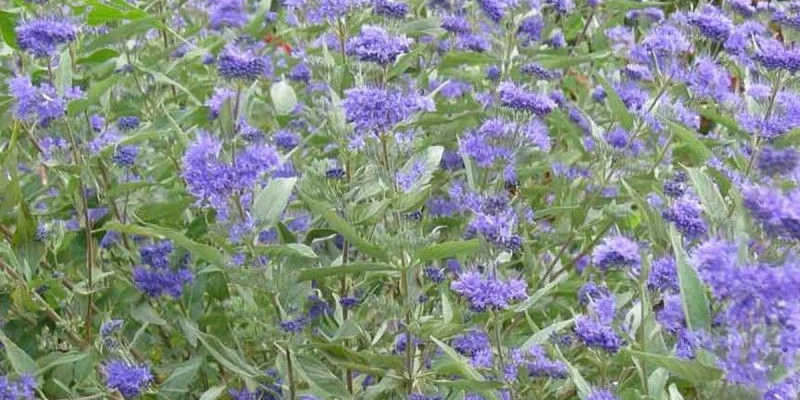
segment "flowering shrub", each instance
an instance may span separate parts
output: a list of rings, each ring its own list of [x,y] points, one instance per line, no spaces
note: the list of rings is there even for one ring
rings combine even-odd
[[[583,399],[798,399],[800,390],[800,256],[800,94],[796,74],[800,69],[800,4],[736,0],[709,3],[620,0],[482,0],[459,2],[440,0],[89,0],[57,1],[9,0],[0,14],[0,149],[0,399]]]

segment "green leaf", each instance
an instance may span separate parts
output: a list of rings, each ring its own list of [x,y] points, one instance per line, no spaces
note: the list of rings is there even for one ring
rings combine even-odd
[[[685,144],[684,148],[693,156],[693,161],[700,164],[713,156],[713,154],[709,148],[698,138],[696,133],[688,129],[682,125],[669,120],[665,120],[668,125],[677,138],[679,142],[683,142]]]
[[[14,49],[18,49],[17,39],[15,29],[17,25],[17,14],[5,11],[0,11],[0,35],[2,35],[4,42],[10,47]]]
[[[183,85],[164,74],[158,71],[146,68],[140,65],[136,65],[138,69],[151,75],[152,75],[156,82],[158,82],[173,86],[186,94],[191,101],[196,105],[201,105],[202,103],[194,94]]]
[[[309,355],[302,354],[294,355],[299,374],[315,391],[327,398],[331,398],[335,397],[343,399],[351,399],[352,397],[345,386],[339,378],[335,375],[320,361],[316,358]]]
[[[12,243],[19,269],[26,281],[30,281],[35,275],[38,270],[40,263],[46,252],[45,245],[35,239],[37,227],[34,220],[27,203],[20,197],[19,209],[16,228],[12,238]]]
[[[156,17],[144,17],[146,18],[137,19],[125,24],[97,37],[86,46],[86,50],[90,51],[123,41],[127,40],[139,34],[145,33],[150,29],[157,27],[158,25]]]
[[[675,256],[677,266],[680,290],[687,324],[690,330],[710,330],[710,314],[709,303],[706,294],[706,290],[693,267],[689,265],[686,254],[681,243],[681,237],[674,227],[671,227],[669,234]]]
[[[669,378],[669,371],[664,368],[658,368],[651,373],[650,377],[648,377],[648,384],[649,392],[650,396],[654,399],[662,399],[663,393],[667,382]]]
[[[110,21],[128,19],[132,20],[147,17],[147,13],[141,10],[132,7],[127,10],[123,10],[95,0],[88,0],[88,2],[91,6],[91,10],[87,17],[87,23],[90,25],[95,26],[104,24]]]
[[[385,251],[379,247],[369,242],[358,234],[355,228],[351,225],[334,210],[331,206],[319,201],[313,200],[302,194],[301,199],[306,203],[313,213],[321,216],[330,224],[331,228],[340,233],[347,241],[356,246],[358,250],[365,254],[381,259],[386,259],[387,255]]]
[[[207,390],[201,395],[200,400],[214,400],[220,397],[223,393],[226,387],[224,384],[220,386],[216,386],[212,387]]]
[[[37,365],[31,357],[0,331],[0,343],[2,343],[4,347],[6,355],[12,367],[17,374],[28,374],[36,376],[38,372]]]
[[[629,111],[613,87],[600,75],[596,75],[595,77],[598,82],[600,82],[605,90],[607,96],[607,100],[613,114],[614,120],[619,121],[620,124],[625,130],[630,131],[633,127],[634,120],[633,116]]]
[[[182,233],[169,229],[147,224],[143,226],[139,225],[135,225],[121,224],[115,221],[110,221],[104,225],[103,230],[113,230],[126,233],[154,237],[162,237],[170,239],[177,245],[186,249],[198,260],[205,260],[223,268],[227,267],[227,261],[220,251],[208,245],[199,243],[189,239]]]
[[[382,272],[395,271],[398,269],[393,266],[388,264],[362,262],[360,263],[351,263],[344,265],[332,267],[311,268],[300,270],[297,279],[298,282],[320,279],[331,276],[337,276],[345,274],[351,274],[371,272]]]
[[[142,302],[132,308],[131,312],[131,316],[136,320],[143,323],[147,323],[160,326],[165,326],[167,323],[149,303],[145,302]]]
[[[316,254],[312,248],[304,244],[296,243],[289,243],[285,244],[261,246],[256,248],[256,253],[269,255],[274,257],[285,256],[297,256],[305,258],[317,258]]]
[[[546,68],[557,69],[570,67],[582,64],[602,60],[610,56],[610,52],[597,52],[584,55],[545,55],[533,58],[534,60]]]
[[[518,304],[510,309],[515,313],[524,312],[533,306],[559,284],[561,283],[561,279],[556,279],[540,289],[535,292],[524,301]]]
[[[195,357],[176,368],[164,382],[160,387],[160,392],[169,396],[181,397],[179,395],[186,393],[189,386],[195,379],[200,368],[203,363],[203,357]]]
[[[277,115],[288,115],[295,109],[297,102],[297,97],[293,88],[284,80],[274,83],[270,89],[270,95]]]
[[[604,4],[606,8],[610,10],[625,11],[635,9],[641,9],[651,7],[661,7],[673,4],[669,2],[643,2],[631,0],[607,0]]]
[[[88,56],[80,58],[76,61],[76,64],[85,64],[100,63],[119,56],[118,52],[112,49],[107,48],[103,48],[93,52],[93,53]]]
[[[566,364],[570,375],[571,380],[576,387],[578,394],[581,399],[588,397],[591,392],[591,388],[585,379],[581,375],[579,370],[572,365],[563,355],[557,345],[555,349],[559,359]]]
[[[447,52],[439,64],[439,69],[456,68],[471,65],[487,65],[494,64],[498,62],[496,58],[486,53],[458,52]]]
[[[136,208],[135,215],[145,222],[154,222],[166,220],[179,219],[187,207],[191,204],[191,200],[179,197],[171,202],[161,202],[145,203]]]
[[[716,380],[722,377],[723,372],[719,369],[701,364],[695,360],[681,359],[676,357],[642,352],[626,348],[621,351],[631,356],[653,365],[667,369],[673,375],[698,385]]]
[[[68,106],[68,116],[76,116],[88,109],[92,105],[99,104],[101,98],[117,81],[118,77],[115,75],[100,81],[92,83],[86,93],[86,99],[79,99],[70,102]]]
[[[398,30],[398,33],[407,35],[411,37],[432,36],[436,37],[445,32],[441,27],[441,21],[437,18],[429,18],[427,19],[416,19],[402,24]]]
[[[716,107],[706,106],[704,107],[699,107],[698,111],[700,115],[714,122],[727,128],[731,131],[737,133],[742,133],[742,129],[734,119],[728,116],[722,114],[718,111]]]
[[[476,252],[480,247],[480,243],[478,239],[469,239],[471,240],[454,241],[434,244],[420,250],[416,253],[416,257],[420,262],[427,261],[437,260],[461,256],[468,256]]]
[[[55,85],[59,94],[63,95],[68,90],[72,89],[72,60],[69,49],[64,49],[60,54],[59,65],[55,73]]]
[[[675,384],[674,383],[669,386],[669,399],[672,400],[684,400],[684,398],[680,392]]]
[[[468,379],[479,382],[484,382],[485,380],[482,374],[473,368],[468,361],[468,360],[459,354],[448,345],[432,336],[431,340],[435,342],[443,352],[447,355],[449,359],[453,361],[457,369],[462,376]],[[491,399],[497,399],[495,392],[493,390],[485,389],[480,392],[485,396]]]
[[[296,177],[290,178],[275,178],[270,180],[267,186],[256,195],[253,204],[253,214],[257,222],[263,223],[267,225],[272,225],[277,222],[288,203],[293,189],[297,181]]]
[[[196,336],[212,357],[224,367],[228,370],[235,373],[245,379],[255,378],[262,375],[260,371],[248,363],[234,350],[226,346],[215,336],[199,331],[196,327],[191,324],[184,324],[184,329],[190,331],[193,336]]]
[[[76,363],[90,357],[90,352],[82,352],[72,351],[67,353],[58,352],[54,352],[38,359],[37,361],[39,374],[44,374],[57,367],[63,365],[75,364]]]
[[[410,188],[410,191],[414,191],[418,190],[429,182],[433,174],[439,167],[440,162],[444,149],[442,146],[431,146],[416,154],[408,160],[401,170],[405,172],[408,172],[415,169],[416,165],[421,164],[423,167],[422,172]]]
[[[726,225],[729,220],[728,216],[727,207],[723,198],[717,186],[709,175],[696,168],[687,168],[687,172],[698,194],[706,212],[710,215],[712,220],[717,227]]]
[[[540,330],[535,333],[522,344],[521,348],[527,349],[534,345],[541,344],[545,342],[551,338],[554,333],[559,332],[566,328],[570,326],[574,323],[574,318],[568,319],[568,320],[556,322]]]

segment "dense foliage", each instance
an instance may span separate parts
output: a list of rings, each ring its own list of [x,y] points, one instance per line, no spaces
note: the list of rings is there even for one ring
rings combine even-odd
[[[283,0],[6,0],[0,13],[0,166],[0,399],[551,399],[798,399],[800,339],[800,151],[800,47],[800,3],[597,0]]]

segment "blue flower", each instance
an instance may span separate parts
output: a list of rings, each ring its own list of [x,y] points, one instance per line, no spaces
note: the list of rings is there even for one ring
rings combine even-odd
[[[512,82],[503,82],[498,88],[499,97],[502,105],[511,108],[523,111],[528,111],[540,116],[544,116],[556,108],[556,104],[546,96],[539,94],[527,91]]]
[[[246,10],[245,0],[215,0],[210,8],[209,23],[212,29],[217,30],[221,29],[225,27],[236,28],[242,27],[248,23],[248,15]]]
[[[623,344],[622,338],[614,332],[613,328],[608,324],[602,322],[595,318],[584,315],[576,317],[574,330],[578,339],[588,346],[601,349],[610,353],[616,353]]]
[[[457,34],[466,34],[471,32],[470,24],[468,20],[464,17],[460,15],[454,15],[450,14],[442,17],[441,20],[441,25],[443,29],[449,32]]]
[[[148,366],[144,365],[136,365],[120,360],[115,360],[105,365],[107,387],[110,389],[117,390],[126,398],[132,398],[137,396],[153,381],[153,377]]]
[[[592,261],[596,266],[602,270],[607,270],[611,268],[634,267],[638,267],[640,260],[640,256],[638,246],[631,240],[623,236],[613,236],[605,238],[601,244],[595,248],[592,254]]]
[[[584,400],[618,400],[618,397],[613,394],[614,393],[607,389],[595,388]]]
[[[390,0],[373,0],[373,11],[375,14],[395,19],[403,19],[408,12],[408,5],[403,2],[394,1]]]
[[[522,300],[526,298],[527,283],[519,279],[510,279],[506,281],[501,280],[497,277],[489,275],[484,275],[474,270],[461,273],[458,280],[451,283],[451,289],[463,297],[468,301],[470,308],[476,311],[484,311],[488,309],[506,309],[514,300]]]
[[[346,121],[353,124],[357,135],[371,134],[380,135],[387,133],[398,124],[406,120],[418,112],[431,110],[433,106],[430,100],[413,94],[406,94],[397,90],[366,87],[359,87],[346,90],[343,105]]]
[[[733,28],[733,24],[729,18],[717,8],[709,4],[705,4],[699,11],[689,14],[688,19],[689,24],[697,28],[702,35],[713,41],[720,42],[724,42],[730,34]]]
[[[129,167],[133,166],[138,155],[139,151],[138,147],[134,145],[122,145],[117,147],[115,152],[112,158],[113,162],[118,165],[124,167]]]
[[[662,215],[665,220],[674,223],[676,228],[685,236],[690,239],[696,238],[706,233],[707,227],[702,215],[703,211],[698,201],[688,197],[683,197],[674,201],[670,207],[662,212]]]
[[[217,63],[219,74],[223,77],[231,79],[252,80],[272,75],[272,66],[270,58],[267,56],[257,54],[256,49],[234,44],[228,44],[221,52],[218,57]]]
[[[8,80],[9,91],[14,99],[15,108],[14,109],[16,117],[22,120],[36,120],[40,126],[46,127],[54,120],[63,117],[66,113],[67,99],[82,97],[82,93],[78,89],[66,91],[63,96],[59,95],[55,88],[48,83],[43,82],[38,86],[34,86],[31,81],[27,76],[17,76]]]
[[[472,330],[453,338],[450,345],[459,353],[470,358],[470,363],[473,367],[480,368],[491,368],[493,364],[493,357],[491,343],[487,334],[480,330]]]
[[[505,3],[501,0],[478,0],[477,2],[479,6],[488,18],[498,24],[505,16]]]
[[[652,290],[658,290],[664,292],[676,292],[679,290],[677,273],[677,269],[674,258],[670,257],[662,257],[657,259],[652,263],[647,285]]]
[[[25,22],[16,27],[17,41],[20,48],[37,57],[49,57],[56,53],[58,45],[67,43],[73,41],[77,37],[78,29],[75,25],[67,21],[60,21],[50,18],[43,18]]]
[[[7,376],[0,376],[0,399],[7,400],[33,400],[37,397],[35,396],[36,382],[35,378],[29,375],[22,375],[16,382]]]
[[[366,62],[372,62],[382,65],[387,65],[395,62],[398,56],[409,51],[411,43],[411,40],[404,36],[391,36],[382,27],[367,25],[363,25],[359,35],[348,40],[345,46],[346,54],[355,56],[360,60]]]

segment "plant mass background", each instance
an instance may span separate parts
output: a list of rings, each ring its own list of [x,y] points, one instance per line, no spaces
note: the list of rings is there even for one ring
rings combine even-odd
[[[800,46],[800,3],[759,1],[504,0],[4,0],[0,16],[0,399],[415,399],[541,399],[624,400],[739,399],[796,400],[800,394],[800,151]]]

